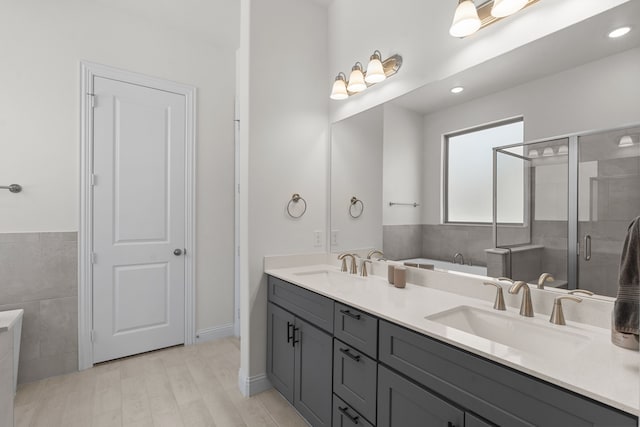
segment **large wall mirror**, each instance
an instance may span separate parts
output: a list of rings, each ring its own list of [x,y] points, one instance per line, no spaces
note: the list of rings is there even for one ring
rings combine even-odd
[[[494,248],[507,247],[510,252],[522,252],[523,263],[533,267],[519,272],[515,260],[506,272],[518,279],[531,280],[543,270],[554,270],[560,286],[587,288],[609,296],[614,288],[580,284],[579,277],[572,277],[571,268],[568,224],[571,213],[579,209],[569,206],[569,182],[575,172],[583,196],[579,202],[581,228],[575,232],[576,240],[586,233],[591,236],[591,248],[604,254],[583,271],[610,271],[601,281],[614,282],[627,224],[640,213],[640,127],[640,88],[636,76],[640,74],[640,31],[632,31],[625,39],[609,40],[606,33],[625,17],[640,13],[637,2],[629,2],[461,73],[427,85],[412,92],[332,125],[331,160],[331,252],[373,248],[383,249],[387,259],[457,262],[463,271],[495,276],[505,272],[504,253]],[[483,194],[464,195],[455,219],[447,208],[452,196],[446,189],[458,184],[446,181],[453,171],[479,184],[498,173],[497,203],[505,215],[520,218],[499,224],[496,237],[492,221],[480,212],[492,203],[491,182]],[[472,151],[454,137],[512,123],[521,123],[520,131],[487,142],[484,155],[458,156]],[[492,170],[494,147],[518,145],[519,161],[499,155],[497,171]],[[353,216],[350,207],[354,197],[363,203],[360,216]],[[456,96],[448,91],[461,83],[466,90]],[[570,172],[568,159],[575,159],[577,171]],[[569,156],[569,134],[576,145]],[[534,150],[539,159],[529,157],[527,149]],[[532,253],[537,253],[537,262],[531,262]],[[611,203],[621,204],[620,209],[611,208]]]

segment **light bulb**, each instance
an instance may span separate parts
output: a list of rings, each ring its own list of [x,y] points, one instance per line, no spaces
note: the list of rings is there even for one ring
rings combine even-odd
[[[561,145],[558,147],[557,154],[560,155],[567,155],[568,153],[568,146],[566,145]]]
[[[330,98],[336,100],[340,100],[347,99],[349,95],[348,94],[344,77],[342,73],[341,73],[337,75],[334,81]]]
[[[381,82],[385,80],[386,78],[383,65],[381,61],[380,55],[378,51],[375,51],[373,55],[370,57],[370,61],[367,67],[365,79],[366,83],[372,84]]]
[[[364,80],[364,76],[362,72],[362,66],[358,61],[352,68],[347,87],[347,90],[350,92],[355,93],[364,91],[367,87]]]
[[[549,156],[553,156],[554,154],[553,148],[551,147],[545,147],[543,151],[542,156],[548,157]]]
[[[451,94],[452,93],[455,94],[462,93],[460,92],[464,91],[464,87],[460,86],[457,86],[450,89]]]
[[[491,15],[497,18],[505,17],[513,14],[522,9],[528,2],[528,0],[494,0],[493,6],[491,10]]]
[[[481,27],[481,22],[478,16],[477,10],[472,0],[460,0],[455,12],[452,24],[449,31],[450,35],[454,37],[466,37],[476,32]]]
[[[530,149],[528,152],[529,159],[530,158],[537,158],[539,155],[538,150],[534,149]]]

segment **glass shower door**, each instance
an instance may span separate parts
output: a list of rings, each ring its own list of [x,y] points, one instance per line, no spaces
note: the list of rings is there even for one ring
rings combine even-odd
[[[589,290],[598,294],[615,297],[618,286],[617,280],[623,244],[630,222],[640,214],[640,144],[638,140],[640,133],[640,127],[610,131],[578,137],[577,234],[578,242],[576,287]]]

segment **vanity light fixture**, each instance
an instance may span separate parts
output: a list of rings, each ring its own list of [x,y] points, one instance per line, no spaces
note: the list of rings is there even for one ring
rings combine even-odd
[[[343,72],[338,73],[334,81],[331,93],[330,98],[336,100],[342,100],[363,91],[370,86],[383,81],[397,73],[402,64],[402,56],[395,54],[384,60],[381,59],[381,54],[377,49],[371,56],[366,71],[364,71],[361,62],[356,62],[352,69],[348,80],[346,80],[346,76]]]
[[[464,38],[474,33],[480,29],[484,28],[531,5],[540,0],[492,0],[486,1],[478,6],[475,6],[473,0],[458,0],[458,5],[456,8],[451,26],[449,30],[450,35],[454,37]]]
[[[623,36],[630,32],[631,28],[629,26],[625,26],[612,30],[608,35],[609,38],[618,38]]]
[[[539,154],[537,149],[529,149],[528,153],[528,157],[531,158],[536,158],[540,155]]]
[[[460,86],[457,86],[450,89],[450,91],[451,93],[456,94],[460,93],[464,91],[464,87]]]
[[[568,145],[561,145],[558,147],[557,154],[560,155],[568,155]]]

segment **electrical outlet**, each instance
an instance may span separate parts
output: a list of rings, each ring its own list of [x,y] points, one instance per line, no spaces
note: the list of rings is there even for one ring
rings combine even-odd
[[[331,230],[331,245],[333,246],[337,246],[338,244],[338,238],[339,230]]]
[[[314,246],[317,247],[321,247],[322,245],[322,231],[317,230],[315,231],[314,232]]]

